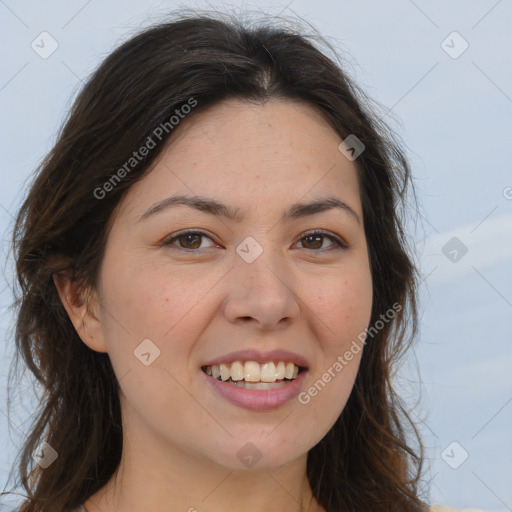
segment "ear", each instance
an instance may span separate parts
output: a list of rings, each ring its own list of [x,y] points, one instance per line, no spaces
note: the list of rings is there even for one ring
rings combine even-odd
[[[89,289],[85,290],[79,287],[77,283],[73,281],[67,276],[60,274],[53,274],[53,280],[59,294],[60,299],[69,317],[82,341],[91,349],[98,352],[107,352],[107,348],[103,331],[100,312],[101,304],[96,292]]]

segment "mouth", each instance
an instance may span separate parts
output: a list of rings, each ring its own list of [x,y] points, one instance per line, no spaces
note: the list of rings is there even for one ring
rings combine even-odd
[[[309,372],[309,362],[303,356],[283,349],[279,349],[263,352],[253,349],[247,349],[230,353],[202,363],[201,368],[208,389],[212,391],[215,396],[227,401],[237,407],[261,412],[274,410],[286,405],[296,398],[305,384],[306,378]]]
[[[218,381],[240,388],[254,390],[268,390],[280,388],[294,381],[301,374],[307,370],[305,366],[300,366],[290,361],[269,361],[261,363],[254,361],[244,361],[238,360],[231,363],[222,363],[202,366],[201,370],[207,375]]]

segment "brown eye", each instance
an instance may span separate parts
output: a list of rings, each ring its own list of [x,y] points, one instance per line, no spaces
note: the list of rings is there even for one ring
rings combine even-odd
[[[180,246],[189,249],[196,249],[200,247],[201,243],[201,239],[202,235],[192,234],[185,234],[187,235],[182,235],[176,238],[180,241]],[[182,244],[181,241],[185,241]]]
[[[347,248],[346,244],[344,243],[336,237],[332,235],[327,234],[323,232],[312,232],[314,233],[309,233],[300,240],[304,248],[316,251],[322,249],[323,241],[326,237],[327,238],[334,242],[327,250],[345,248]]]
[[[307,247],[305,248],[314,249],[320,249],[323,244],[323,235],[310,235],[308,236],[303,238],[306,242]]]
[[[169,247],[173,249],[182,249],[190,251],[198,251],[201,247],[202,239],[207,239],[211,240],[211,238],[205,234],[201,232],[197,231],[191,231],[189,232],[183,232],[164,241],[164,245]]]

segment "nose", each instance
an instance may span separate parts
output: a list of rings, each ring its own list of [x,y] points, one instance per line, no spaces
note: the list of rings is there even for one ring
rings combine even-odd
[[[224,303],[224,315],[229,322],[234,324],[251,323],[261,330],[273,330],[287,326],[297,319],[300,313],[300,301],[294,289],[293,276],[286,264],[268,256],[265,250],[255,261],[248,263],[242,259],[237,257],[229,277],[229,290]]]

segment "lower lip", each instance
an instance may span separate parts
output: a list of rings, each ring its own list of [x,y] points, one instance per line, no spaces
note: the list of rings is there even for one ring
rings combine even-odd
[[[267,390],[256,390],[241,388],[216,379],[208,375],[201,370],[201,373],[216,392],[234,405],[248,409],[261,411],[268,410],[272,410],[278,408],[294,398],[298,395],[305,377],[307,370],[303,370],[294,380],[278,388]]]

